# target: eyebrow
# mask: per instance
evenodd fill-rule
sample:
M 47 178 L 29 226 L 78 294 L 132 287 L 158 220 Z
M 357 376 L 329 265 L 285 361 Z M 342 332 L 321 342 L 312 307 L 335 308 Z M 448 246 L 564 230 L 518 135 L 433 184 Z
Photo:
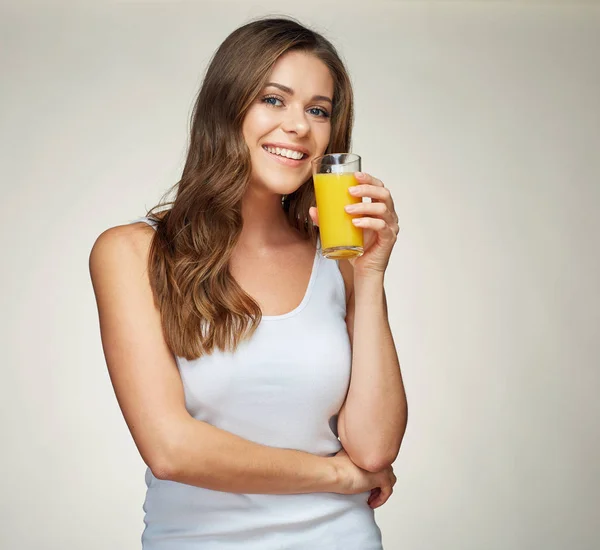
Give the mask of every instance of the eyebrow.
M 277 83 L 273 82 L 268 82 L 264 87 L 272 86 L 277 88 L 289 94 L 290 95 L 294 95 L 294 90 L 282 84 Z M 327 101 L 333 105 L 333 101 L 329 97 L 321 95 L 314 95 L 310 101 L 318 100 Z

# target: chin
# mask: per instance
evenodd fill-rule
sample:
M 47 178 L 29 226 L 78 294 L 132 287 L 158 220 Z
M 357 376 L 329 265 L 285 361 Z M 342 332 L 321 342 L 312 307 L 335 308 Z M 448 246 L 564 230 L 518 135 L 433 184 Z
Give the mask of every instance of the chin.
M 296 191 L 310 179 L 310 173 L 304 174 L 286 174 L 285 171 L 259 170 L 253 176 L 253 180 L 260 183 L 261 187 L 265 188 L 276 194 L 288 195 Z
M 295 192 L 302 187 L 303 182 L 296 182 L 287 186 L 282 180 L 276 181 L 262 180 L 262 185 L 263 189 L 268 189 L 271 193 L 275 194 L 284 195 L 289 195 Z

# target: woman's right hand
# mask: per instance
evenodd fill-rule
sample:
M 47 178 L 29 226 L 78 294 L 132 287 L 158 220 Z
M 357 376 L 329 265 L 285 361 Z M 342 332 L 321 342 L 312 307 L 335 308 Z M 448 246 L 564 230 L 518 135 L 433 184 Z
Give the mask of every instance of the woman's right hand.
M 334 463 L 339 474 L 339 488 L 337 492 L 344 494 L 357 494 L 362 492 L 371 491 L 369 499 L 369 505 L 374 509 L 384 504 L 390 497 L 397 479 L 393 472 L 392 465 L 376 473 L 364 470 L 354 464 L 343 448 L 338 453 L 330 458 L 336 462 Z

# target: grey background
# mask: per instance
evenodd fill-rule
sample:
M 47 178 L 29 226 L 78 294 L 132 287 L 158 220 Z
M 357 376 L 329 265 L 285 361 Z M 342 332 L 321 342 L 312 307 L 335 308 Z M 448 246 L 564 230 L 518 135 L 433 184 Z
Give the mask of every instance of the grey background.
M 390 314 L 409 399 L 409 425 L 395 469 L 398 479 L 391 501 L 375 512 L 387 550 L 594 549 L 600 544 L 599 316 L 600 8 L 592 2 L 368 2 L 320 2 L 162 2 L 2 3 L 0 14 L 0 152 L 4 206 L 0 220 L 2 341 L 0 543 L 2 549 L 99 549 L 140 547 L 145 469 L 119 411 L 104 362 L 87 262 L 94 239 L 105 229 L 140 217 L 181 174 L 193 99 L 212 52 L 233 29 L 255 16 L 283 13 L 295 16 L 330 37 L 343 55 L 355 85 L 357 110 L 353 150 L 363 156 L 363 169 L 382 179 L 393 192 L 402 229 L 386 277 Z

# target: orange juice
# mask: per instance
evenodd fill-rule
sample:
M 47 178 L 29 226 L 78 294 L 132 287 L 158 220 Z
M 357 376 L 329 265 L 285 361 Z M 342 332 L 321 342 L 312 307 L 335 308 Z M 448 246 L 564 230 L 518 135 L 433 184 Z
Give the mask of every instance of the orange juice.
M 351 258 L 362 254 L 363 240 L 363 230 L 353 225 L 351 220 L 354 216 L 347 213 L 344 208 L 348 204 L 362 202 L 362 198 L 352 196 L 348 191 L 348 187 L 359 185 L 352 171 L 344 173 L 321 173 L 313 174 L 313 178 L 318 212 L 321 243 L 323 255 L 331 259 Z

